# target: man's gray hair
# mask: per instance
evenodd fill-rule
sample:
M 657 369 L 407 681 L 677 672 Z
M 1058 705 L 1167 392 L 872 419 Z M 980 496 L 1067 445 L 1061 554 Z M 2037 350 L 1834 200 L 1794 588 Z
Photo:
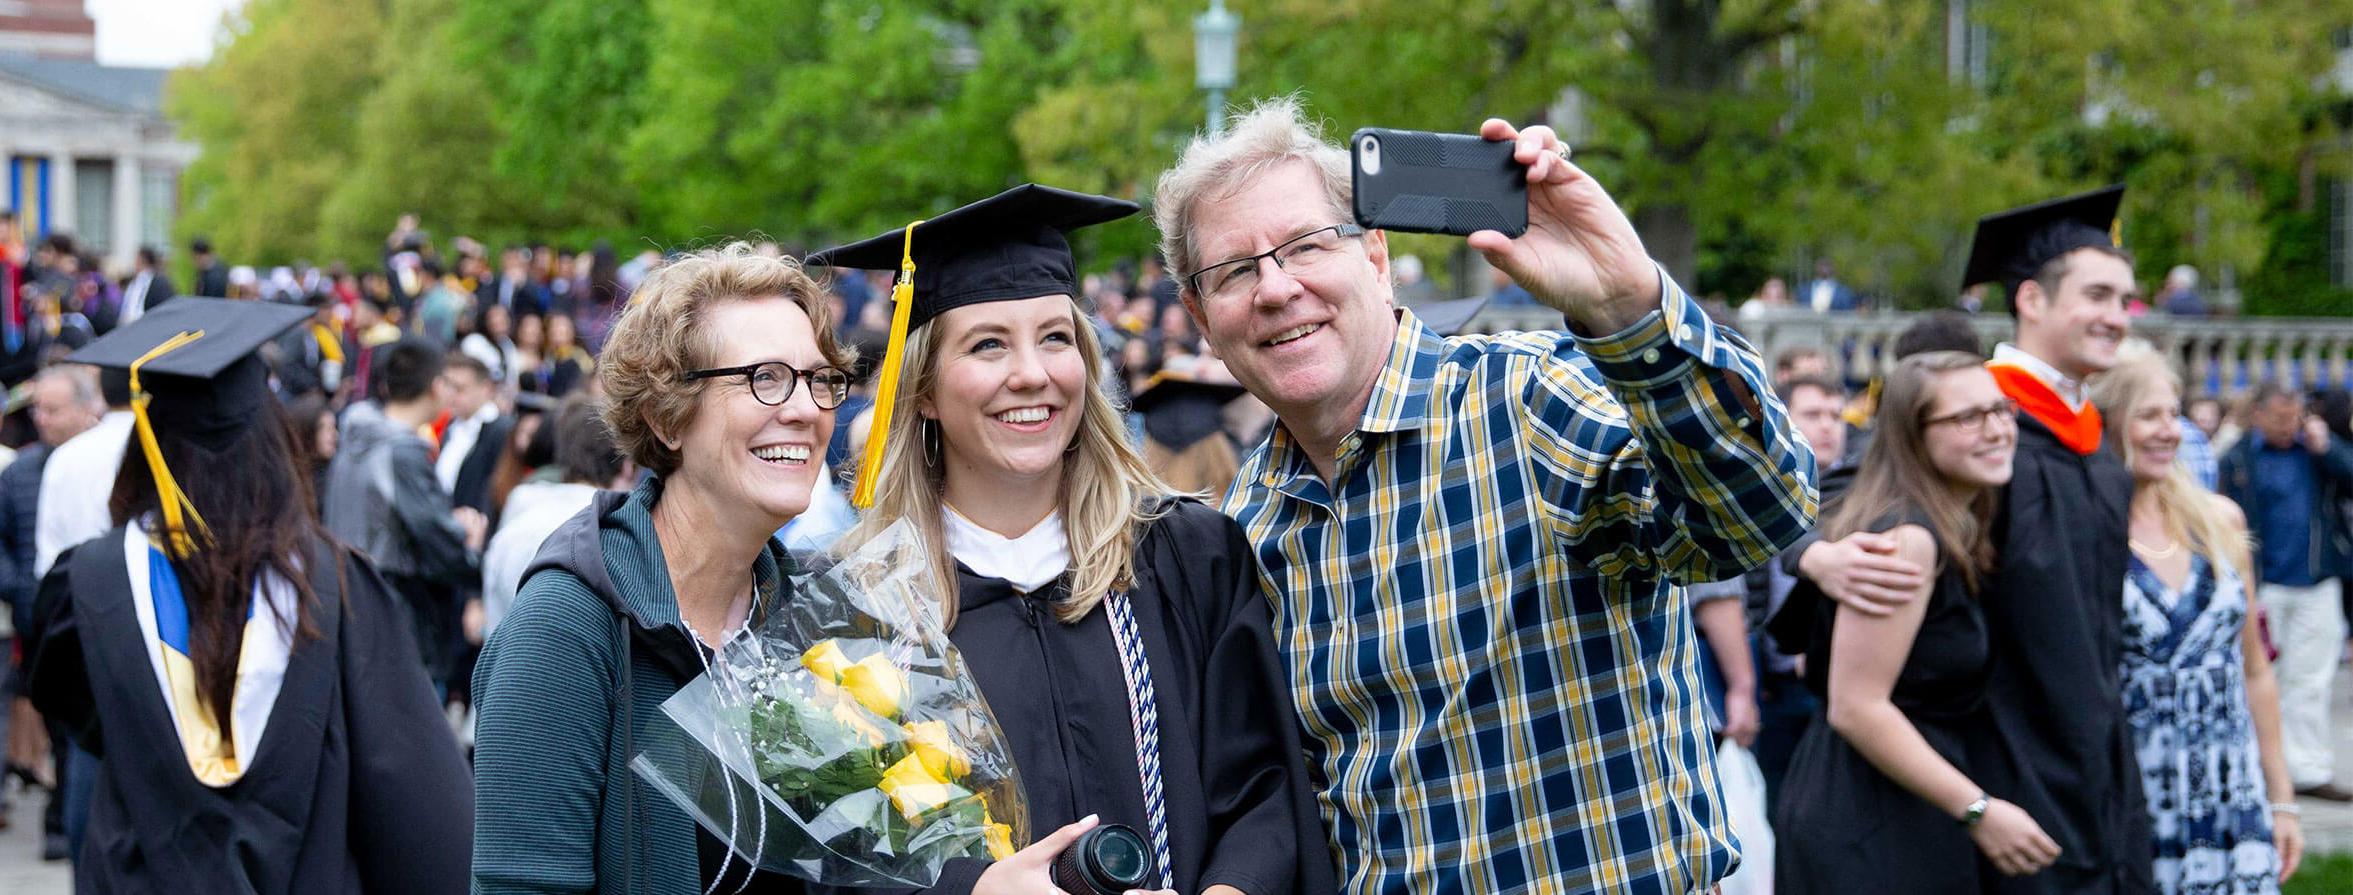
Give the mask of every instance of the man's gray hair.
M 60 363 L 44 368 L 35 376 L 36 380 L 61 379 L 70 384 L 73 402 L 100 414 L 106 412 L 108 406 L 100 387 L 96 368 L 82 364 L 66 364 Z
M 1319 124 L 1305 120 L 1299 98 L 1289 95 L 1262 100 L 1234 119 L 1224 136 L 1196 138 L 1187 145 L 1172 168 L 1162 174 L 1155 187 L 1154 220 L 1161 235 L 1160 250 L 1183 283 L 1206 262 L 1194 256 L 1193 218 L 1201 202 L 1228 197 L 1243 183 L 1276 166 L 1291 162 L 1305 162 L 1320 176 L 1335 223 L 1351 220 L 1351 164 L 1345 149 L 1324 139 Z

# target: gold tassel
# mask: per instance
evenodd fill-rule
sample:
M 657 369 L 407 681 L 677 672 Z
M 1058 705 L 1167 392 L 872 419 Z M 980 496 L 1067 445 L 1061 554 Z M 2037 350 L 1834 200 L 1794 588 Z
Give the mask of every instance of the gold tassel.
M 140 385 L 140 368 L 148 362 L 199 340 L 205 336 L 204 330 L 182 332 L 151 349 L 129 366 L 129 378 L 135 429 L 156 487 L 165 530 L 167 549 L 174 558 L 185 559 L 193 550 L 196 544 L 189 536 L 185 521 L 192 521 L 205 543 L 211 540 L 209 528 L 179 485 L 163 458 L 148 415 L 148 406 L 153 399 Z
M 901 270 L 892 293 L 894 307 L 891 327 L 881 368 L 873 416 L 851 499 L 852 506 L 861 510 L 870 508 L 873 504 L 897 391 L 904 344 L 909 327 L 915 266 L 912 257 L 912 241 L 915 229 L 923 221 L 916 221 L 905 228 Z

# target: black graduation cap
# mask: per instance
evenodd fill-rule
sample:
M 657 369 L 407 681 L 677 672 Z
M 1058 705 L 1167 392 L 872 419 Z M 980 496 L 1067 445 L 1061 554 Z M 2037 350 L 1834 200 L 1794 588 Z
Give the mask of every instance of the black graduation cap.
M 1247 392 L 1240 384 L 1226 382 L 1205 382 L 1188 375 L 1181 375 L 1163 371 L 1155 374 L 1131 400 L 1130 409 L 1136 413 L 1147 414 L 1178 401 L 1197 399 L 1221 406 Z
M 1427 327 L 1441 337 L 1452 336 L 1461 332 L 1488 303 L 1490 296 L 1474 296 L 1470 297 L 1410 306 L 1416 317 Z
M 2116 248 L 2114 230 L 2124 188 L 2121 184 L 2078 195 L 2049 201 L 1983 217 L 1979 221 L 1961 285 L 1964 289 L 1980 283 L 1999 282 L 2013 298 L 2020 284 L 2029 279 L 2046 263 L 2082 247 Z
M 188 297 L 172 300 L 69 355 L 65 361 L 124 371 L 167 343 L 173 346 L 137 365 L 138 390 L 148 397 L 145 413 L 154 427 L 217 449 L 250 426 L 265 402 L 275 400 L 268 381 L 268 365 L 255 353 L 262 345 L 314 315 L 310 308 L 274 302 Z
M 901 271 L 893 293 L 893 324 L 883 355 L 870 436 L 850 498 L 855 508 L 871 507 L 892 411 L 907 333 L 949 310 L 966 305 L 1058 295 L 1079 296 L 1075 263 L 1065 235 L 1068 231 L 1129 216 L 1140 210 L 1132 202 L 1025 183 L 989 198 L 869 239 L 812 253 L 806 261 L 810 265 Z
M 914 225 L 912 241 L 903 227 L 863 241 L 823 250 L 808 256 L 808 264 L 874 270 L 897 270 L 910 252 L 914 265 L 913 302 L 908 328 L 918 327 L 948 310 L 970 304 L 1062 294 L 1079 295 L 1074 261 L 1065 232 L 1126 217 L 1140 209 L 1132 202 L 1031 184 L 1025 184 Z

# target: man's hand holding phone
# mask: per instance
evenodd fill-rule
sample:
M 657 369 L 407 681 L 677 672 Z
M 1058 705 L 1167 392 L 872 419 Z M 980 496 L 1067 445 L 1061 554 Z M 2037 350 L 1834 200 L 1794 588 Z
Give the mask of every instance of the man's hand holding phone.
M 1485 139 L 1514 141 L 1514 159 L 1527 167 L 1529 227 L 1516 240 L 1491 229 L 1470 234 L 1468 243 L 1540 301 L 1563 312 L 1589 334 L 1604 335 L 1621 331 L 1661 305 L 1660 275 L 1627 217 L 1600 185 L 1568 159 L 1567 148 L 1549 127 L 1538 125 L 1521 131 L 1501 119 L 1488 119 L 1479 133 Z

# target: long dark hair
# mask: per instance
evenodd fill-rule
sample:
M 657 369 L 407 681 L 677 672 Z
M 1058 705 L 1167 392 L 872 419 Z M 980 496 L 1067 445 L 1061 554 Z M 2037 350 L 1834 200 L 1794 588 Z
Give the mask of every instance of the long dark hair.
M 1992 566 L 1991 524 L 1997 489 L 1982 489 L 1966 499 L 1944 483 L 1944 476 L 1930 461 L 1925 441 L 1925 426 L 1938 382 L 1956 372 L 1984 367 L 1980 356 L 1958 351 L 1932 351 L 1906 357 L 1884 381 L 1871 440 L 1860 462 L 1855 481 L 1826 514 L 1824 539 L 1835 540 L 1876 525 L 1901 508 L 1916 508 L 1925 515 L 1940 552 L 1940 562 L 1961 571 L 1966 588 L 1977 591 L 1980 574 Z
M 318 555 L 310 545 L 331 542 L 314 513 L 287 511 L 314 506 L 310 476 L 296 467 L 298 440 L 286 412 L 274 401 L 264 401 L 257 419 L 215 450 L 162 428 L 155 432 L 160 453 L 209 529 L 210 539 L 197 536 L 199 547 L 189 557 L 173 560 L 187 604 L 191 655 L 198 696 L 225 738 L 232 733 L 231 713 L 243 632 L 257 581 L 270 572 L 291 583 L 297 595 L 294 617 L 278 616 L 277 623 L 303 638 L 317 638 L 310 608 L 317 597 L 299 563 Z M 146 457 L 134 435 L 123 459 L 109 504 L 114 524 L 125 525 L 160 511 L 157 492 Z

